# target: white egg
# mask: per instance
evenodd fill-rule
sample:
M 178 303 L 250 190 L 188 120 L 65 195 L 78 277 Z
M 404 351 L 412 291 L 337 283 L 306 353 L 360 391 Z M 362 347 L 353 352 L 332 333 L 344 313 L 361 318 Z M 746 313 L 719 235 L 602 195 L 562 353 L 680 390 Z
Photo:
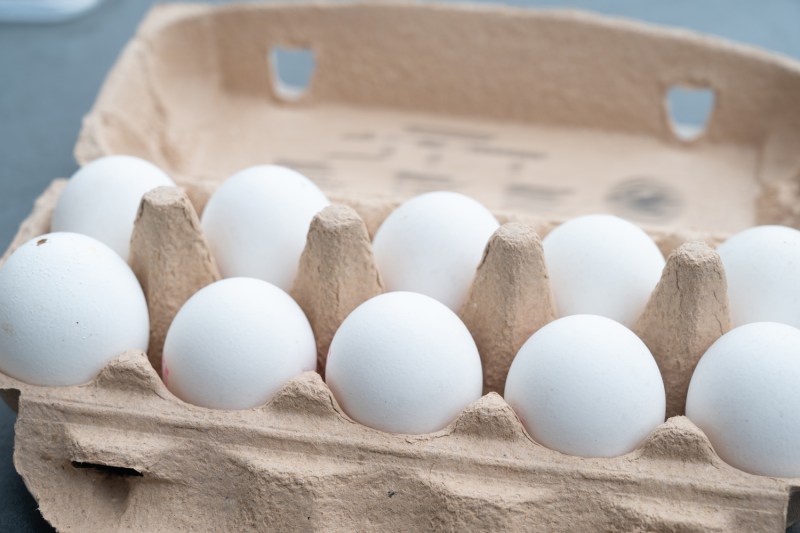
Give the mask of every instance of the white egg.
M 611 215 L 589 215 L 570 220 L 551 231 L 543 241 L 544 253 L 559 316 L 579 314 L 593 314 L 608 317 L 631 328 L 646 305 L 650 295 L 660 279 L 665 263 L 663 256 L 654 242 L 645 232 L 630 222 Z
M 788 477 L 800 477 L 800 397 L 797 390 L 800 383 L 800 330 L 785 324 L 763 322 L 744 325 L 730 331 L 715 342 L 701 358 L 692 376 L 686 402 L 686 414 L 708 437 L 718 455 L 730 465 L 753 474 Z
M 175 186 L 174 182 L 161 170 L 150 162 L 132 156 L 116 155 L 101 158 L 86 164 L 71 177 L 60 196 L 54 212 L 51 226 L 53 232 L 75 232 L 90 236 L 109 246 L 127 261 L 129 254 L 129 247 L 135 219 L 143 194 L 159 186 Z
M 800 327 L 800 231 L 784 226 L 760 226 L 745 230 L 731 237 L 717 249 L 723 264 L 727 279 L 732 325 L 737 326 L 753 322 L 772 321 Z
M 249 167 L 228 178 L 211 196 L 202 214 L 202 227 L 223 277 L 245 276 L 265 280 L 286 291 L 290 290 L 297 272 L 299 260 L 306 243 L 306 239 L 311 221 L 316 214 L 330 203 L 314 183 L 301 174 L 290 169 L 273 165 Z
M 476 346 L 467 328 L 449 308 L 429 297 L 417 293 L 394 292 L 377 296 L 360 305 L 345 319 L 331 342 L 326 365 L 326 380 L 339 404 L 350 417 L 367 426 L 393 433 L 420 434 L 436 431 L 446 426 L 468 405 L 482 395 L 482 366 Z
M 433 192 L 418 196 L 404 203 L 389 215 L 375 234 L 373 245 L 375 260 L 387 290 L 417 292 L 435 298 L 457 312 L 465 300 L 488 240 L 499 225 L 493 215 L 477 201 L 461 194 L 450 192 Z
M 163 349 L 162 376 L 168 388 L 178 397 L 192 404 L 217 409 L 247 409 L 264 404 L 288 381 L 302 373 L 316 368 L 316 343 L 310 324 L 298 304 L 286 292 L 271 284 L 254 278 L 231 278 L 212 283 L 194 294 L 178 312 L 168 331 Z
M 53 386 L 74 385 L 88 382 L 111 360 L 128 350 L 147 350 L 149 337 L 149 316 L 144 294 L 129 266 L 111 249 L 99 241 L 84 235 L 72 233 L 50 233 L 28 241 L 14 252 L 0 270 L 0 371 L 30 384 Z
M 635 334 L 621 324 L 604 317 L 592 315 L 574 315 L 551 322 L 532 335 L 520 349 L 510 367 L 505 388 L 505 399 L 514 410 L 534 440 L 545 446 L 569 455 L 593 457 L 611 457 L 621 455 L 635 450 L 665 418 L 666 402 L 664 385 L 656 362 L 646 346 Z

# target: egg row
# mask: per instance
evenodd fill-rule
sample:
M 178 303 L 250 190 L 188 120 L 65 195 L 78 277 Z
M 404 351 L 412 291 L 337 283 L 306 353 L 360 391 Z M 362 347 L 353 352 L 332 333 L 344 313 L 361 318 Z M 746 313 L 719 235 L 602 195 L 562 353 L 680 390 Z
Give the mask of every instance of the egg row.
M 595 316 L 573 316 L 552 323 L 539 331 L 523 346 L 509 373 L 506 397 L 536 440 L 555 449 L 577 455 L 617 455 L 632 450 L 664 417 L 663 384 L 654 361 L 642 342 L 620 324 Z M 362 307 L 386 297 L 386 302 L 365 312 L 361 320 L 369 325 L 355 327 L 356 334 L 349 334 L 356 341 L 336 340 L 348 338 L 346 326 L 361 308 L 357 309 L 340 327 L 331 345 L 328 367 L 328 382 L 334 394 L 350 416 L 367 425 L 388 431 L 408 433 L 423 433 L 440 429 L 469 403 L 479 397 L 481 392 L 481 375 L 480 360 L 469 333 L 455 314 L 439 303 L 440 313 L 428 310 L 433 301 L 415 294 L 405 293 L 390 293 L 364 303 Z M 315 343 L 308 322 L 300 309 L 290 297 L 276 287 L 253 279 L 234 278 L 210 286 L 197 293 L 181 310 L 170 329 L 164 349 L 164 361 L 162 373 L 170 389 L 185 400 L 202 405 L 221 408 L 244 408 L 265 402 L 282 383 L 304 370 L 313 369 L 315 365 Z M 40 237 L 28 243 L 13 255 L 0 273 L 2 279 L 10 265 L 17 264 L 17 271 L 25 271 L 28 276 L 11 277 L 12 282 L 31 282 L 26 286 L 35 293 L 38 289 L 48 296 L 36 302 L 36 294 L 15 294 L 16 302 L 34 300 L 31 306 L 45 312 L 39 318 L 57 319 L 69 305 L 63 302 L 57 302 L 65 274 L 82 271 L 78 259 L 66 260 L 69 254 L 86 257 L 94 266 L 103 266 L 102 271 L 113 279 L 115 270 L 112 252 L 101 259 L 103 246 L 95 241 L 80 243 L 81 235 L 57 233 Z M 136 298 L 126 289 L 130 284 L 120 280 L 93 288 L 92 283 L 104 277 L 92 271 L 82 280 L 79 275 L 76 284 L 78 289 L 67 287 L 62 299 L 80 298 L 81 294 L 95 294 L 95 301 L 88 311 L 129 324 L 129 329 L 105 326 L 92 328 L 93 317 L 72 313 L 77 326 L 84 324 L 81 339 L 85 344 L 75 355 L 82 357 L 81 352 L 93 342 L 102 344 L 104 333 L 109 338 L 129 335 L 128 339 L 143 338 L 144 346 L 131 341 L 121 343 L 124 347 L 113 354 L 132 348 L 146 349 L 148 328 L 145 308 L 143 329 L 139 320 L 126 320 L 126 310 L 133 316 L 137 314 L 136 308 L 143 302 L 143 297 Z M 547 242 L 553 242 L 559 231 L 573 228 L 572 239 L 586 243 L 598 242 L 590 236 L 594 228 L 601 235 L 613 234 L 615 225 L 619 234 L 632 228 L 635 232 L 628 235 L 628 242 L 634 242 L 639 235 L 656 251 L 663 267 L 663 258 L 648 237 L 637 228 L 617 218 L 600 216 L 577 219 L 554 230 L 545 241 L 545 249 L 547 254 Z M 574 353 L 585 355 L 589 359 L 570 358 L 557 351 L 549 360 L 536 362 L 538 356 L 522 357 L 526 347 L 540 334 L 537 344 L 546 343 L 548 328 L 558 331 L 557 326 L 561 328 L 561 334 L 551 333 L 554 347 L 561 347 L 561 351 L 580 340 L 588 340 L 588 344 L 575 348 Z M 442 309 L 448 312 L 466 335 L 466 344 L 460 346 L 460 355 L 448 362 L 446 348 L 433 343 L 428 347 L 424 344 L 436 336 L 447 346 L 458 346 L 458 329 L 439 328 L 436 324 L 448 324 L 441 314 Z M 602 390 L 598 392 L 587 385 L 588 381 L 577 379 L 578 389 L 573 389 L 559 381 L 567 372 L 559 368 L 591 370 L 585 377 L 593 377 Z M 96 366 L 89 376 L 73 383 L 86 381 L 100 369 L 107 359 L 93 360 L 89 357 L 77 364 L 66 352 L 64 360 L 67 372 L 76 370 L 85 362 Z M 381 313 L 377 311 L 384 307 L 390 310 L 383 319 L 385 324 L 392 324 L 399 330 L 389 340 L 378 338 L 376 346 L 368 343 L 374 332 L 386 331 L 388 326 L 381 327 Z M 17 340 L 30 341 L 37 327 L 16 336 L 16 330 L 24 330 L 9 315 L 9 321 L 1 320 L 3 333 L 13 330 Z M 436 389 L 436 384 L 414 375 L 414 370 L 420 370 L 426 376 L 446 375 L 456 380 L 438 385 L 439 397 L 431 397 L 430 389 Z M 396 214 L 401 222 L 400 233 L 413 215 L 403 214 L 403 208 L 414 204 L 412 200 L 394 212 L 385 222 L 375 239 L 377 249 L 378 237 Z M 632 355 L 630 360 L 618 355 L 612 357 L 603 352 L 604 347 L 615 353 L 624 352 L 634 355 L 633 345 L 623 339 L 635 339 L 648 356 Z M 69 338 L 61 331 L 61 345 L 47 336 L 35 338 L 46 348 L 61 347 L 68 351 Z M 11 261 L 24 250 L 39 251 L 39 263 L 29 264 Z M 619 402 L 605 412 L 597 402 L 603 390 L 609 391 Z M 560 402 L 552 396 L 536 396 L 536 377 L 540 377 L 539 387 L 548 389 L 565 392 Z M 632 381 L 615 363 L 631 366 L 631 361 L 641 362 Z M 235 355 L 236 361 L 217 361 L 218 367 L 200 364 L 221 354 Z M 41 362 L 32 357 L 34 371 L 64 375 L 57 367 L 43 368 Z M 417 200 L 443 195 L 457 200 L 454 204 L 456 213 L 463 196 L 450 193 L 438 193 L 417 198 Z M 468 345 L 472 346 L 477 364 L 477 382 L 467 377 L 474 374 L 475 367 L 469 364 Z M 278 361 L 264 361 L 263 353 L 294 354 L 297 357 L 283 357 Z M 517 381 L 527 385 L 516 388 L 524 391 L 518 399 L 514 399 L 514 378 L 518 375 L 523 375 Z M 58 287 L 38 286 L 36 280 L 58 280 Z M 408 413 L 391 411 L 392 399 L 401 402 L 395 408 L 409 407 Z M 424 365 L 431 362 L 427 354 L 444 354 L 442 361 L 432 357 L 434 368 L 430 369 Z M 40 260 L 47 253 L 53 253 L 59 259 L 53 259 L 50 270 L 46 269 L 48 259 Z M 377 365 L 377 353 L 383 353 L 392 364 Z M 0 350 L 0 355 L 18 353 L 20 344 L 9 344 L 14 350 Z M 745 467 L 719 452 L 728 461 L 749 471 L 758 471 L 758 467 Z M 620 419 L 625 422 L 622 430 L 607 422 L 610 416 L 612 421 Z M 593 404 L 599 410 L 584 412 L 581 419 L 580 407 Z M 408 240 L 420 235 L 421 229 L 417 228 L 404 235 Z M 436 246 L 419 252 L 422 256 L 435 255 Z M 513 371 L 514 368 L 525 368 L 527 358 L 535 362 L 526 364 L 537 370 Z M 110 295 L 110 304 L 96 297 L 97 292 Z M 202 297 L 215 304 L 189 304 Z M 427 223 L 422 226 L 427 232 L 430 228 L 430 217 L 422 209 L 423 218 L 428 217 Z M 542 365 L 556 368 L 554 376 L 542 370 Z M 424 334 L 424 325 L 434 325 L 434 333 Z M 626 406 L 635 405 L 638 409 L 624 416 Z M 577 222 L 585 224 L 583 231 L 573 231 Z M 130 274 L 134 288 L 141 292 L 134 275 Z M 337 347 L 337 342 L 350 347 L 342 353 Z M 240 341 L 253 347 L 249 356 Z M 274 383 L 265 384 L 265 375 L 274 377 Z M 337 363 L 345 368 L 336 379 Z M 0 286 L 0 295 L 14 292 Z M 417 340 L 423 343 L 412 350 L 409 346 Z M 476 383 L 477 393 L 470 393 L 470 385 Z M 127 268 L 123 260 L 117 257 L 117 265 Z M 598 368 L 610 369 L 611 373 L 605 376 Z M 351 354 L 350 358 L 336 357 L 337 353 Z M 758 472 L 774 475 L 788 475 L 762 470 Z M 467 289 L 474 273 L 474 266 L 467 280 Z M 37 329 L 44 330 L 48 321 L 44 320 Z M 643 390 L 636 389 L 635 383 L 646 384 Z M 276 167 L 255 167 L 284 171 L 290 171 Z M 553 355 L 548 349 L 533 352 Z M 394 382 L 381 382 L 381 377 L 394 379 Z M 648 375 L 646 370 L 649 365 L 656 373 Z M 465 199 L 484 211 L 483 207 L 469 199 Z M 551 405 L 552 409 L 542 408 L 541 402 Z M 6 371 L 11 375 L 29 381 L 11 371 Z M 417 404 L 407 399 L 413 396 L 419 400 Z M 233 294 L 228 301 L 224 303 L 225 294 Z M 126 309 L 125 304 L 130 301 L 136 304 Z M 614 328 L 620 329 L 626 333 L 613 333 Z M 391 304 L 390 295 L 400 303 Z M 652 288 L 641 292 L 647 297 Z M 274 192 L 272 198 L 281 197 L 279 192 Z M 476 265 L 480 257 L 485 241 L 481 246 Z M 388 394 L 388 399 L 379 397 L 384 392 Z M 580 273 L 571 277 L 572 281 L 580 277 Z M 180 324 L 188 324 L 181 333 Z M 205 348 L 207 357 L 199 357 Z M 420 355 L 423 359 L 416 359 L 410 354 Z M 435 276 L 437 272 L 433 270 L 426 274 Z M 648 391 L 650 396 L 636 396 Z M 265 322 L 260 321 L 262 317 L 271 317 Z M 711 421 L 721 417 L 712 414 Z M 34 321 L 23 320 L 25 326 Z M 399 351 L 389 349 L 396 344 Z M 337 379 L 345 385 L 337 387 Z M 347 399 L 355 394 L 355 402 Z M 567 260 L 565 270 L 572 266 Z M 29 317 L 32 313 L 26 312 L 22 317 Z M 193 399 L 192 382 L 196 388 Z M 590 284 L 585 292 L 592 293 Z M 441 411 L 430 406 L 442 406 Z M 193 307 L 201 310 L 190 313 Z M 526 408 L 526 401 L 534 405 Z M 114 287 L 121 288 L 117 295 Z M 391 383 L 400 384 L 393 389 Z M 631 253 L 623 248 L 621 253 Z M 0 319 L 5 318 L 0 309 Z M 54 271 L 61 275 L 54 278 Z M 784 331 L 784 337 L 792 337 Z M 230 370 L 234 370 L 233 374 L 225 374 Z M 687 402 L 687 414 L 691 410 Z M 701 418 L 696 412 L 693 418 Z M 219 324 L 224 328 L 215 330 Z M 416 392 L 406 396 L 402 393 Z M 595 299 L 602 304 L 604 299 Z M 373 402 L 364 402 L 371 397 Z M 792 375 L 790 371 L 781 375 Z M 115 315 L 108 315 L 110 309 Z M 249 393 L 250 404 L 246 402 Z M 378 322 L 370 322 L 370 317 Z M 585 401 L 587 397 L 595 401 Z M 589 421 L 598 422 L 594 426 Z M 69 244 L 61 246 L 62 241 Z
M 311 218 L 329 203 L 324 194 L 306 177 L 285 167 L 265 165 L 247 168 L 231 176 L 213 193 L 202 214 L 202 229 L 223 277 L 247 276 L 262 279 L 288 291 L 294 280 Z M 407 290 L 432 296 L 457 312 L 463 304 L 488 240 L 499 225 L 493 215 L 477 201 L 457 193 L 437 192 L 418 196 L 394 210 L 376 232 L 373 243 L 375 261 L 387 291 Z M 653 241 L 640 228 L 614 216 L 594 215 L 576 218 L 554 229 L 542 242 L 556 306 L 560 317 L 583 312 L 607 316 L 632 328 L 660 277 L 665 260 Z M 733 326 L 770 320 L 800 327 L 800 230 L 777 226 L 763 226 L 743 231 L 718 248 L 726 273 Z M 163 171 L 146 161 L 130 156 L 109 156 L 87 164 L 70 179 L 53 213 L 52 230 L 83 233 L 106 243 L 127 260 L 134 218 L 143 194 L 158 185 L 175 185 Z
M 510 367 L 504 396 L 535 441 L 563 453 L 584 456 L 616 456 L 632 451 L 664 420 L 665 392 L 658 366 L 644 343 L 624 325 L 598 315 L 572 315 L 543 326 L 525 342 Z M 53 233 L 31 240 L 16 251 L 0 273 L 0 295 L 14 293 L 23 302 L 13 306 L 0 299 L 0 324 L 14 324 L 14 330 L 0 337 L 0 362 L 3 372 L 34 383 L 41 379 L 86 381 L 114 355 L 130 348 L 147 349 L 148 325 L 144 298 L 134 276 L 118 255 L 94 239 L 74 233 Z M 468 330 L 455 313 L 435 299 L 413 292 L 388 292 L 364 302 L 345 319 L 332 340 L 326 366 L 326 381 L 343 410 L 354 420 L 380 430 L 399 433 L 429 433 L 443 428 L 482 393 L 481 357 Z M 192 296 L 179 311 L 168 332 L 164 348 L 162 374 L 168 389 L 185 401 L 210 408 L 243 409 L 264 404 L 288 380 L 317 366 L 314 335 L 302 310 L 286 292 L 260 279 L 237 277 L 212 283 Z M 765 475 L 792 476 L 800 475 L 800 456 L 795 445 L 800 433 L 800 401 L 793 388 L 800 376 L 800 330 L 777 323 L 754 323 L 735 329 L 719 339 L 702 358 L 693 375 L 687 399 L 687 415 L 704 430 L 723 459 L 744 470 Z M 9 281 L 21 282 L 27 291 L 10 291 Z M 29 318 L 19 321 L 10 311 Z M 64 316 L 76 322 L 65 327 Z M 80 298 L 83 290 L 93 298 Z

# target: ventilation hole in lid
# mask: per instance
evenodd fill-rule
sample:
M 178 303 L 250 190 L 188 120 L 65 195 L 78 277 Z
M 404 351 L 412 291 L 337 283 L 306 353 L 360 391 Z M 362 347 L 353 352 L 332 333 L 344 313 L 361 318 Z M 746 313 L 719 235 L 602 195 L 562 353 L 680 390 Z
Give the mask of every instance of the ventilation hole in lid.
M 273 83 L 273 89 L 276 96 L 287 101 L 296 101 L 308 92 L 316 65 L 314 52 L 310 49 L 275 46 L 269 52 L 269 62 Z
M 90 469 L 97 472 L 122 477 L 143 477 L 142 473 L 132 468 L 109 465 L 94 463 L 90 463 L 75 461 L 70 462 L 75 469 Z
M 715 104 L 715 93 L 713 89 L 674 85 L 669 88 L 666 97 L 666 107 L 672 130 L 676 137 L 684 141 L 690 141 L 700 138 L 706 131 Z

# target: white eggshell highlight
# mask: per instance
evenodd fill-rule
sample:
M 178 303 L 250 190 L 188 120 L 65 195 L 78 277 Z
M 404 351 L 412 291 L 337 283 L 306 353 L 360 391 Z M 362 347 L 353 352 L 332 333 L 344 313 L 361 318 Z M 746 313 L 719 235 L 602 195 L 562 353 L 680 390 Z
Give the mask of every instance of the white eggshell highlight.
M 659 424 L 664 423 L 666 404 L 665 389 L 657 364 L 649 350 L 635 334 L 621 324 L 604 317 L 592 315 L 574 315 L 551 322 L 532 335 L 521 348 L 511 365 L 505 387 L 505 399 L 514 410 L 534 440 L 547 447 L 569 455 L 592 457 L 612 457 L 625 454 L 637 448 Z
M 779 322 L 800 328 L 800 231 L 789 227 L 772 225 L 750 228 L 731 237 L 717 249 L 723 264 L 727 280 L 732 323 L 734 327 L 753 322 Z
M 14 252 L 0 270 L 0 370 L 10 376 L 30 384 L 50 386 L 76 385 L 90 381 L 108 362 L 128 350 L 147 350 L 149 337 L 149 316 L 144 294 L 133 272 L 114 250 L 91 237 L 74 233 L 51 233 L 28 241 Z
M 780 477 L 800 477 L 800 395 L 797 390 L 800 379 L 800 330 L 784 324 L 763 322 L 744 325 L 730 331 L 715 342 L 701 358 L 692 376 L 686 402 L 686 414 L 708 437 L 718 455 L 730 465 L 753 474 Z
M 623 219 L 609 215 L 589 215 L 570 220 L 551 231 L 543 241 L 544 253 L 559 316 L 579 314 L 593 314 L 608 317 L 631 328 L 642 312 L 662 273 L 665 263 L 664 257 L 654 242 L 642 229 Z
M 211 196 L 202 214 L 202 228 L 223 277 L 245 276 L 265 280 L 286 291 L 290 290 L 297 272 L 299 260 L 306 243 L 306 239 L 311 221 L 315 215 L 330 203 L 316 185 L 303 175 L 290 169 L 274 165 L 262 165 L 245 169 L 228 178 Z
M 265 281 L 252 278 L 229 278 L 211 284 L 194 294 L 179 311 L 168 331 L 163 351 L 162 376 L 167 386 L 176 396 L 192 404 L 215 409 L 248 409 L 264 404 L 288 381 L 302 373 L 316 368 L 316 343 L 310 324 L 298 304 L 283 290 Z
M 483 205 L 464 195 L 451 192 L 433 192 L 418 196 L 404 203 L 389 215 L 375 234 L 373 245 L 375 260 L 387 290 L 417 292 L 434 298 L 457 312 L 464 302 L 489 238 L 499 226 L 498 221 Z
M 326 380 L 339 404 L 350 417 L 367 426 L 391 433 L 422 434 L 440 430 L 453 420 L 467 405 L 480 398 L 482 391 L 482 368 L 477 348 L 467 328 L 451 310 L 434 299 L 417 293 L 393 292 L 374 297 L 356 308 L 344 321 L 332 340 L 326 364 Z
M 129 247 L 135 219 L 142 197 L 149 191 L 160 186 L 175 186 L 174 182 L 160 169 L 152 163 L 136 157 L 124 155 L 115 155 L 101 158 L 86 164 L 71 177 L 60 196 L 54 212 L 51 227 L 54 232 L 75 232 L 90 236 L 109 246 L 127 261 L 129 254 Z

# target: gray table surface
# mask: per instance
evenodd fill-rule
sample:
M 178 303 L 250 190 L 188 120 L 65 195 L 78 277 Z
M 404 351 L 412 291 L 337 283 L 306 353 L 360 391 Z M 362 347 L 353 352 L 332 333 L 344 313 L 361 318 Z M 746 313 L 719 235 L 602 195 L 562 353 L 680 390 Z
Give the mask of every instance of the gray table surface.
M 77 169 L 72 153 L 83 115 L 89 111 L 107 71 L 153 1 L 107 0 L 101 6 L 83 17 L 66 23 L 47 25 L 0 23 L 0 250 L 7 248 L 20 222 L 30 211 L 33 201 L 53 178 L 71 175 Z M 675 0 L 671 2 L 621 0 L 567 1 L 514 0 L 506 3 L 523 6 L 572 7 L 701 31 L 754 45 L 800 59 L 800 0 L 774 0 L 767 2 L 739 0 Z M 35 500 L 30 496 L 12 464 L 14 413 L 0 402 L 0 532 L 53 531 L 38 513 Z

